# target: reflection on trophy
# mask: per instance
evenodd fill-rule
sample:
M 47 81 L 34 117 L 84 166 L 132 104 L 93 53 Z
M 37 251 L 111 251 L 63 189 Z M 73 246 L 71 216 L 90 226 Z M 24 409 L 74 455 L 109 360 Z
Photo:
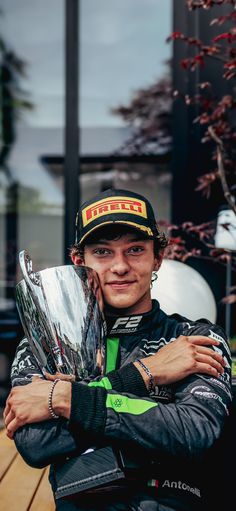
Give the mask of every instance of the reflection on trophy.
M 21 269 L 24 278 L 16 285 L 16 303 L 20 318 L 27 338 L 31 345 L 32 350 L 42 370 L 52 373 L 59 372 L 72 375 L 82 379 L 92 375 L 96 376 L 104 373 L 105 353 L 104 345 L 105 325 L 103 314 L 103 301 L 98 277 L 95 271 L 85 266 L 79 266 L 67 265 L 50 268 L 37 272 L 33 271 L 31 258 L 26 251 L 22 251 L 19 255 Z

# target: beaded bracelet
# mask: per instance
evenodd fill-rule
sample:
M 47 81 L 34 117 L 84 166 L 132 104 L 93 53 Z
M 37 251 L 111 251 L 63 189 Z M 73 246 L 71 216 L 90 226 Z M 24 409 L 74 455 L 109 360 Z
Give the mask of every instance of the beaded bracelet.
M 151 392 L 155 391 L 155 387 L 154 378 L 151 372 L 147 366 L 139 359 L 137 359 L 136 362 L 138 362 L 143 369 L 146 373 L 148 375 L 149 379 L 148 391 Z
M 53 393 L 55 386 L 56 385 L 58 381 L 62 381 L 58 378 L 53 381 L 53 382 L 50 389 L 48 399 L 48 407 L 50 414 L 53 419 L 58 419 L 59 417 L 59 415 L 55 414 L 54 409 L 53 411 L 52 401 Z

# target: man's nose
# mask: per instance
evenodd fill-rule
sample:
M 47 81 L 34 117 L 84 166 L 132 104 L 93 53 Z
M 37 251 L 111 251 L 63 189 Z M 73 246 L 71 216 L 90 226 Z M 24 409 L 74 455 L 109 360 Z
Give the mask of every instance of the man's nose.
M 114 273 L 120 274 L 120 275 L 124 274 L 128 272 L 130 268 L 130 266 L 127 259 L 123 254 L 119 254 L 114 257 L 110 270 Z

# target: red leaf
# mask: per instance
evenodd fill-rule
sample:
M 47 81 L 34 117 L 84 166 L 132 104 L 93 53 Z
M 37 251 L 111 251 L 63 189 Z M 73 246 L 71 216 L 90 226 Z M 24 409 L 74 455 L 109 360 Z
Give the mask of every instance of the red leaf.
M 204 90 L 204 89 L 208 88 L 212 87 L 211 86 L 210 82 L 204 82 L 199 84 L 199 88 Z
M 200 64 L 201 67 L 204 67 L 205 65 L 204 59 L 202 55 L 200 54 L 199 54 L 194 57 L 194 61 Z
M 181 67 L 184 69 L 188 69 L 189 65 L 189 59 L 182 59 L 180 62 Z
M 232 43 L 235 39 L 236 41 L 236 35 L 233 34 L 229 32 L 225 33 L 223 33 L 217 36 L 213 39 L 213 42 L 216 42 L 222 40 L 228 40 L 229 43 Z
M 172 40 L 183 39 L 184 37 L 184 35 L 179 31 L 175 31 L 167 38 L 167 42 L 168 42 Z

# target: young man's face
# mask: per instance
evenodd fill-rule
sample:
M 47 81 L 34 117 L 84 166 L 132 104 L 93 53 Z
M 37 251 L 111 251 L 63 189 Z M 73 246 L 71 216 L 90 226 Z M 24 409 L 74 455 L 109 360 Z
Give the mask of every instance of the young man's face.
M 154 256 L 153 240 L 138 240 L 133 232 L 122 235 L 118 239 L 112 240 L 101 239 L 90 245 L 85 245 L 83 264 L 92 268 L 98 273 L 104 298 L 105 304 L 114 309 L 122 309 L 122 313 L 131 314 L 135 314 L 147 312 L 151 309 L 151 297 L 150 288 L 152 271 L 159 268 L 161 260 Z M 80 265 L 83 262 L 75 258 L 73 262 Z

